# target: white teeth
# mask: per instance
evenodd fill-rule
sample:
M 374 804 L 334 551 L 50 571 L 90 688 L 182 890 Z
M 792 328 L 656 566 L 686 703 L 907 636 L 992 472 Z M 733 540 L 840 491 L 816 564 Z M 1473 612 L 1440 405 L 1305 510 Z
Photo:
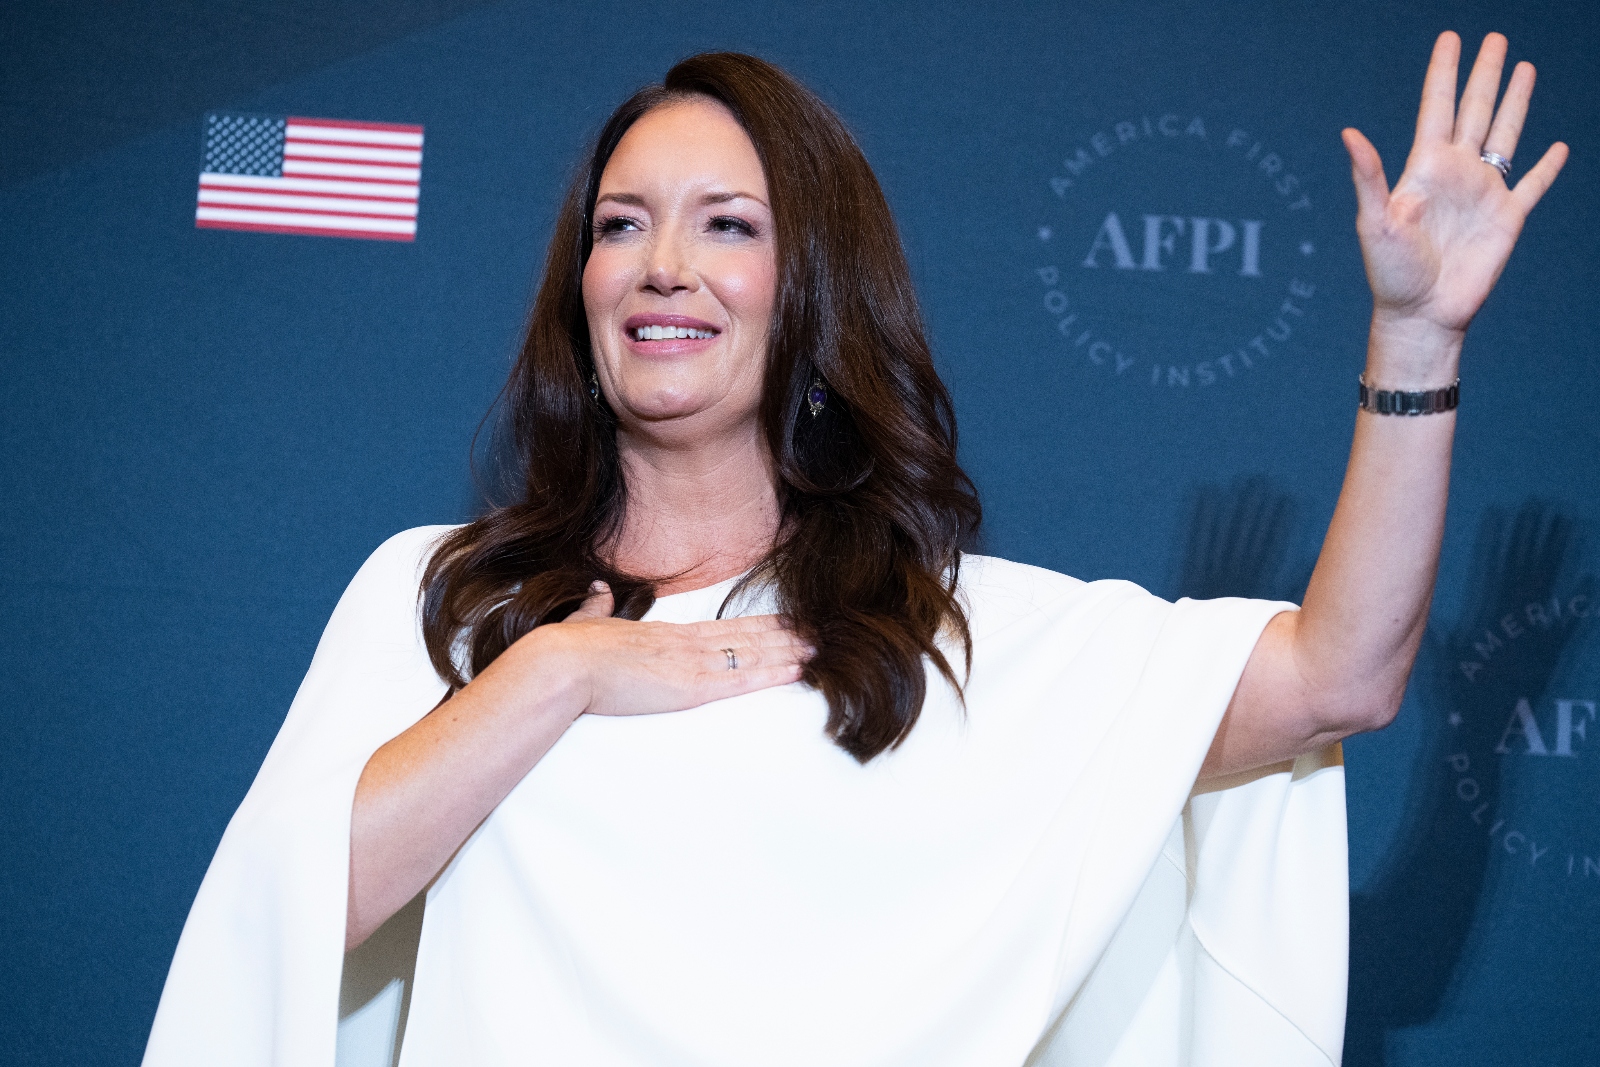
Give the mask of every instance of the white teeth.
M 633 332 L 634 339 L 639 341 L 673 339 L 707 339 L 715 336 L 715 331 L 680 327 L 651 325 L 636 328 Z

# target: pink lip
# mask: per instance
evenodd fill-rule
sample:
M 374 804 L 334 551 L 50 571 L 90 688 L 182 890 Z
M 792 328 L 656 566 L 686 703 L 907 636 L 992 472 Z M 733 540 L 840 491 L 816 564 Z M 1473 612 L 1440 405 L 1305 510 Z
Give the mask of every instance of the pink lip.
M 641 313 L 628 317 L 623 324 L 624 339 L 630 350 L 640 355 L 657 356 L 685 355 L 697 352 L 715 343 L 721 331 L 715 324 L 694 318 L 680 315 Z M 647 326 L 685 328 L 712 332 L 714 336 L 707 338 L 679 338 L 643 341 L 634 339 L 633 332 L 639 328 Z

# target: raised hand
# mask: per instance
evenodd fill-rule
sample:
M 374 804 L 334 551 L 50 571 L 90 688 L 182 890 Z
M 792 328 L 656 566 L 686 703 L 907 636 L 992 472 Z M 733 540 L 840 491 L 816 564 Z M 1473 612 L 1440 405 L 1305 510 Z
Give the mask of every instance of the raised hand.
M 1358 203 L 1357 229 L 1379 320 L 1402 320 L 1459 337 L 1487 297 L 1506 262 L 1530 211 L 1550 186 L 1567 158 L 1568 146 L 1557 141 L 1512 188 L 1479 153 L 1488 151 L 1513 160 L 1536 77 L 1531 63 L 1517 64 L 1497 110 L 1495 105 L 1508 41 L 1496 32 L 1486 36 L 1457 108 L 1456 89 L 1461 43 L 1455 32 L 1445 32 L 1437 40 L 1425 80 L 1414 143 L 1402 175 L 1391 193 L 1377 152 L 1368 139 L 1355 129 L 1342 131 L 1351 158 Z
M 633 715 L 683 710 L 700 704 L 799 680 L 802 666 L 815 651 L 784 625 L 781 616 L 769 615 L 683 624 L 630 621 L 612 618 L 613 600 L 610 591 L 600 584 L 583 605 L 563 622 L 534 631 L 543 645 L 543 654 L 563 663 L 579 687 L 577 698 L 586 714 Z
M 1451 411 L 1414 418 L 1357 411 L 1350 460 L 1337 507 L 1300 611 L 1280 614 L 1268 624 L 1248 662 L 1201 774 L 1224 775 L 1303 754 L 1354 732 L 1383 728 L 1398 710 L 1425 627 L 1442 543 L 1455 417 Z M 1375 302 L 1364 377 L 1371 387 L 1409 392 L 1448 386 L 1455 374 L 1465 329 L 1490 293 L 1534 204 L 1549 187 L 1567 157 L 1567 146 L 1557 143 L 1511 188 L 1482 152 L 1514 157 L 1535 78 L 1531 64 L 1518 64 L 1497 110 L 1495 106 L 1507 41 L 1497 33 L 1486 37 L 1458 107 L 1455 98 L 1460 42 L 1454 33 L 1439 37 L 1426 77 L 1415 140 L 1403 174 L 1390 192 L 1377 151 L 1359 131 L 1345 129 L 1358 199 L 1357 229 Z

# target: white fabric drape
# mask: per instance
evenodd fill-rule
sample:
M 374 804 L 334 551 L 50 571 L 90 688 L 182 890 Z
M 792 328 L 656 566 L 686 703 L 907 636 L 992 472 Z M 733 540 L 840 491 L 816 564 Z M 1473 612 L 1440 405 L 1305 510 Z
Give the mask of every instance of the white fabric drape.
M 506 1064 L 976 1067 L 982 1065 L 1337 1064 L 1343 1029 L 1346 905 L 1343 781 L 1336 751 L 1191 792 L 1197 771 L 1261 627 L 1286 604 L 1242 600 L 1166 603 L 1125 582 L 1085 582 L 996 559 L 966 557 L 960 573 L 976 641 L 965 706 L 932 674 L 922 718 L 905 745 L 861 767 L 822 737 L 823 700 L 797 684 L 665 716 L 580 720 L 473 835 L 429 891 L 401 1062 L 408 1067 Z M 146 1054 L 146 1066 L 334 1067 L 347 885 L 349 817 L 355 783 L 370 753 L 428 712 L 444 692 L 419 643 L 416 591 L 423 558 L 443 527 L 399 534 L 374 553 L 340 601 L 280 735 L 217 851 L 180 941 Z M 728 586 L 660 599 L 649 617 L 681 622 L 715 616 Z M 759 597 L 731 613 L 764 610 Z

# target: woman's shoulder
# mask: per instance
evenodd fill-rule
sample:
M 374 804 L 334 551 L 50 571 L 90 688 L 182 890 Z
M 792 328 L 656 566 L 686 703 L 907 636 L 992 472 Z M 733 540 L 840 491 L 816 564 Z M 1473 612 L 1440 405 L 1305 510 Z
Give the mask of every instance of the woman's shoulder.
M 1041 619 L 1080 609 L 1089 603 L 1103 600 L 1156 599 L 1134 582 L 1114 579 L 1087 581 L 1045 568 L 992 556 L 962 554 L 958 582 L 960 592 L 970 613 L 974 632 L 990 632 L 1025 618 Z
M 391 535 L 372 551 L 352 578 L 346 590 L 344 601 L 388 611 L 402 602 L 415 604 L 425 566 L 441 540 L 459 526 L 446 524 L 414 527 Z
M 369 556 L 358 572 L 358 579 L 364 574 L 391 579 L 402 579 L 414 582 L 420 580 L 423 568 L 443 538 L 453 531 L 460 528 L 460 524 L 439 524 L 414 527 L 394 534 L 381 543 Z
M 960 560 L 959 584 L 962 589 L 985 595 L 1018 595 L 1036 599 L 1051 599 L 1074 592 L 1087 584 L 1081 580 L 1059 572 L 994 556 L 963 553 Z

